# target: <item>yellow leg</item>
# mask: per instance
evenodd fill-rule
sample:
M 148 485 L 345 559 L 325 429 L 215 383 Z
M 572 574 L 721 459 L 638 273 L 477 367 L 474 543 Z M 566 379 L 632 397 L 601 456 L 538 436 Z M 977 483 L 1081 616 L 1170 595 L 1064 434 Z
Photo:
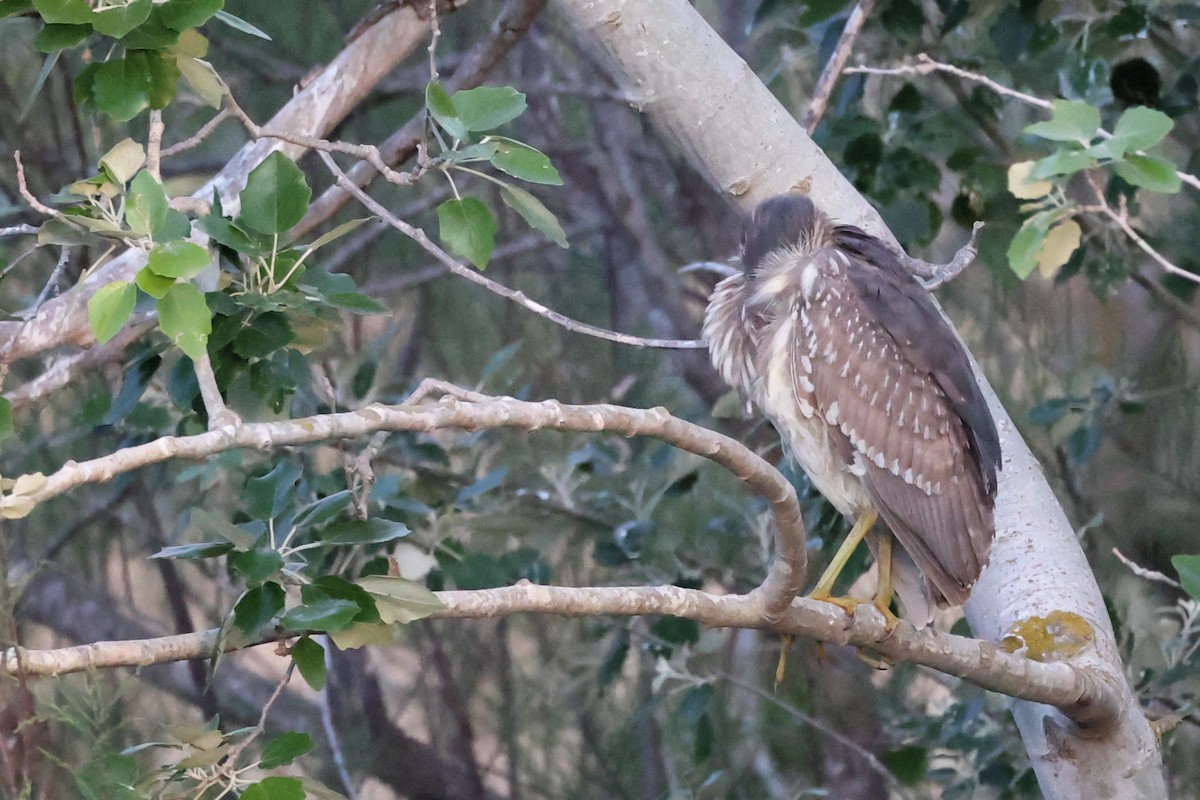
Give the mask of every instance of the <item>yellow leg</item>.
M 852 598 L 832 596 L 832 587 L 858 545 L 873 526 L 877 518 L 877 512 L 871 508 L 859 517 L 846 539 L 839 548 L 808 598 L 832 603 L 843 608 L 848 612 L 852 612 L 859 602 Z
M 794 637 L 788 633 L 781 636 L 781 650 L 775 673 L 774 689 L 778 690 L 779 685 L 783 682 L 786 672 L 788 652 L 794 641 Z
M 895 628 L 899 620 L 890 610 L 893 594 L 892 569 L 892 555 L 893 541 L 891 531 L 886 531 L 880 534 L 878 553 L 878 585 L 873 604 L 881 613 L 887 622 L 889 632 Z

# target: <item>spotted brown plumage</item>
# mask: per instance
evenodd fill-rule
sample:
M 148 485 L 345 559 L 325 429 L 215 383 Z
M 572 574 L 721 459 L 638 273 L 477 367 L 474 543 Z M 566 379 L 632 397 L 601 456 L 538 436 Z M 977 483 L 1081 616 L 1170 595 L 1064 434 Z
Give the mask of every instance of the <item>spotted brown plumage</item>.
M 843 514 L 858 521 L 876 509 L 900 544 L 894 555 L 896 586 L 907 615 L 922 623 L 929 617 L 929 602 L 963 604 L 985 563 L 994 533 L 993 508 L 1001 453 L 996 429 L 962 347 L 923 288 L 880 241 L 851 226 L 836 226 L 804 195 L 775 196 L 755 209 L 743 235 L 743 272 L 719 283 L 710 301 L 704 327 L 714 364 L 725 380 L 743 392 L 773 421 L 790 453 L 806 471 L 816 488 Z

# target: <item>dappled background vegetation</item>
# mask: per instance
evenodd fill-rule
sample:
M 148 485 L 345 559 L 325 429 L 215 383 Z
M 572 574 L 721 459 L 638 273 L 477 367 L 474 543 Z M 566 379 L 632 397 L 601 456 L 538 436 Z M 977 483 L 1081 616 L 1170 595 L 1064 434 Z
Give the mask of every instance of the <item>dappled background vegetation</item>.
M 771 687 L 779 641 L 748 631 L 708 631 L 674 619 L 443 621 L 406 626 L 390 646 L 328 651 L 327 693 L 320 697 L 294 679 L 271 711 L 271 729 L 309 731 L 319 746 L 296 765 L 346 794 L 383 798 L 885 797 L 1037 797 L 1036 784 L 1000 699 L 909 665 L 879 672 L 850 653 L 796 644 L 783 683 Z M 1080 212 L 1081 247 L 1021 279 L 1009 246 L 1031 213 L 1008 189 L 1009 166 L 1053 154 L 1064 145 L 1023 130 L 1051 114 L 958 75 L 843 75 L 813 136 L 879 210 L 911 254 L 944 262 L 982 219 L 980 259 L 939 297 L 1048 472 L 1095 568 L 1148 714 L 1183 720 L 1164 740 L 1176 797 L 1196 794 L 1196 673 L 1187 648 L 1197 634 L 1178 590 L 1134 574 L 1112 551 L 1174 577 L 1171 555 L 1200 552 L 1200 312 L 1192 279 L 1168 274 L 1101 212 L 1084 173 L 1062 178 L 1053 202 Z M 521 579 L 567 585 L 669 583 L 740 592 L 759 583 L 771 554 L 761 506 L 719 468 L 653 441 L 551 433 L 393 434 L 375 456 L 371 515 L 395 524 L 360 547 L 329 552 L 324 567 L 355 574 L 386 569 L 386 555 L 431 589 L 499 587 Z M 223 305 L 210 348 L 231 405 L 248 420 L 399 402 L 426 376 L 520 398 L 658 406 L 744 439 L 774 462 L 781 454 L 771 427 L 745 415 L 698 351 L 640 350 L 568 332 L 453 276 L 400 233 L 371 220 L 315 255 L 322 268 L 347 275 L 387 313 L 285 314 Z M 587 45 L 551 13 L 541 13 L 485 81 L 525 92 L 529 109 L 501 130 L 550 156 L 563 185 L 526 185 L 557 218 L 571 246 L 562 249 L 505 203 L 492 182 L 456 173 L 457 190 L 483 200 L 499 225 L 486 275 L 578 320 L 643 336 L 694 339 L 712 279 L 681 266 L 735 255 L 741 222 L 735 210 L 660 139 L 588 56 Z M 273 454 L 233 452 L 200 464 L 172 463 L 77 492 L 6 528 L 0 557 L 15 586 L 4 599 L 3 639 L 36 647 L 220 626 L 246 583 L 220 559 L 147 560 L 151 553 L 196 539 L 187 510 L 197 506 L 235 523 L 266 520 L 347 488 L 346 464 L 362 446 L 348 442 Z M 1188 173 L 1200 171 L 1197 56 L 1200 6 L 1160 4 L 880 0 L 870 11 L 850 63 L 894 68 L 923 53 L 1039 98 L 1081 101 L 1096 107 L 1109 130 L 1129 107 L 1148 106 L 1169 115 L 1175 128 L 1153 152 Z M 284 661 L 263 649 L 226 658 L 210 681 L 206 664 L 0 686 L 0 714 L 13 764 L 28 747 L 33 775 L 0 764 L 0 795 L 65 798 L 114 774 L 104 755 L 220 717 L 226 729 L 255 723 Z M 15 433 L 0 444 L 0 474 L 45 470 L 172 432 L 199 432 L 206 422 L 188 362 L 157 333 L 140 338 L 45 401 L 14 405 Z M 126 135 L 145 141 L 146 114 L 122 124 L 97 114 L 72 81 L 105 50 L 65 49 L 44 75 L 34 16 L 0 19 L 0 226 L 41 222 L 19 197 L 11 153 L 21 150 L 31 191 L 43 198 L 95 173 L 97 160 Z M 373 6 L 368 2 L 229 3 L 224 9 L 269 34 L 271 42 L 215 20 L 206 25 L 210 60 L 250 117 L 264 123 Z M 728 0 L 695 4 L 797 117 L 801 117 L 853 3 Z M 1111 208 L 1125 207 L 1142 237 L 1180 271 L 1200 271 L 1193 235 L 1199 222 L 1196 190 L 1098 168 L 1095 176 Z M 376 144 L 425 110 L 430 63 L 418 52 L 385 81 L 331 138 Z M 57 247 L 28 252 L 30 237 L 5 237 L 0 301 L 11 316 L 33 305 L 60 260 Z M 247 140 L 244 128 L 229 120 L 201 145 L 163 162 L 163 180 L 171 196 L 197 189 Z M 539 4 L 477 0 L 442 20 L 435 62 L 450 77 L 504 8 Z M 455 191 L 439 171 L 403 188 L 380 183 L 371 193 L 402 219 L 436 233 L 437 207 Z M 214 112 L 185 89 L 165 113 L 168 145 L 195 132 Z M 798 474 L 814 543 L 827 547 L 845 526 Z M 51 293 L 71 287 L 102 252 L 79 245 L 55 274 Z M 12 365 L 3 388 L 11 392 L 46 368 L 36 358 Z M 316 196 L 331 180 L 313 156 L 299 161 Z M 367 214 L 353 204 L 305 237 Z

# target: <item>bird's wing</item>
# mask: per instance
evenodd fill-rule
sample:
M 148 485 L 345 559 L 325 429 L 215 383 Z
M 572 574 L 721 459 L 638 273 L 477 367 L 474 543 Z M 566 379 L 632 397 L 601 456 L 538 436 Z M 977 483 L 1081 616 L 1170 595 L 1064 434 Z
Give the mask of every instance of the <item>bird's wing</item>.
M 815 253 L 813 263 L 820 267 L 801 315 L 801 339 L 794 350 L 798 373 L 811 380 L 817 410 L 838 440 L 852 470 L 860 474 L 882 517 L 939 593 L 954 603 L 964 602 L 986 559 L 992 537 L 991 502 L 983 491 L 966 424 L 932 373 L 911 361 L 858 290 L 852 274 L 855 269 L 869 269 L 844 252 L 831 248 Z
M 924 288 L 902 266 L 895 255 L 879 240 L 852 226 L 840 226 L 834 231 L 837 245 L 852 257 L 848 277 L 863 301 L 892 337 L 906 359 L 929 374 L 948 397 L 955 412 L 965 423 L 977 464 L 974 474 L 978 476 L 984 495 L 995 497 L 996 477 L 1001 465 L 1001 449 L 994 421 L 975 378 L 965 351 Z

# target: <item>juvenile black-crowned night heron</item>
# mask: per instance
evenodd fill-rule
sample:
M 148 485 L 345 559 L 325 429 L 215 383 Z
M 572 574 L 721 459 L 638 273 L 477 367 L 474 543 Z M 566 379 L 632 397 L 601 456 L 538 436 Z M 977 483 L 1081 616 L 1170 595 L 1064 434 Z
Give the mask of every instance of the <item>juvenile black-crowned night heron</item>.
M 886 530 L 870 540 L 879 562 L 880 584 L 874 603 L 888 617 L 893 583 L 908 618 L 919 626 L 929 622 L 933 603 L 963 605 L 986 562 L 994 533 L 993 510 L 1001 452 L 997 432 L 964 350 L 922 286 L 881 241 L 852 226 L 836 225 L 803 194 L 788 194 L 767 200 L 754 211 L 743 231 L 742 272 L 720 282 L 709 301 L 704 328 L 714 364 L 724 379 L 756 404 L 774 423 L 790 456 L 802 466 L 816 488 L 855 525 L 810 596 L 853 608 L 853 600 L 832 597 L 832 585 L 856 546 L 881 517 L 897 541 L 894 551 Z

